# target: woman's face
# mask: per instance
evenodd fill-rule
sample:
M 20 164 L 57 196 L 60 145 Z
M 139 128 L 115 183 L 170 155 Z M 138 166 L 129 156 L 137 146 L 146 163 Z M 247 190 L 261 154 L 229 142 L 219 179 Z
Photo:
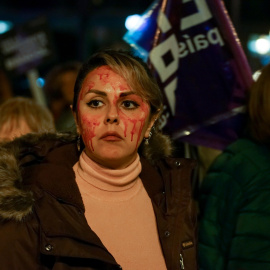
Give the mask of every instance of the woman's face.
M 144 137 L 148 137 L 153 122 L 150 118 L 150 105 L 135 93 L 136 89 L 131 89 L 125 80 L 119 75 L 114 72 L 107 66 L 101 66 L 88 74 L 84 80 L 78 99 L 77 108 L 77 115 L 76 115 L 78 131 L 81 135 L 86 148 L 86 153 L 91 159 L 104 166 L 109 168 L 118 169 L 126 167 L 135 160 L 138 148 Z

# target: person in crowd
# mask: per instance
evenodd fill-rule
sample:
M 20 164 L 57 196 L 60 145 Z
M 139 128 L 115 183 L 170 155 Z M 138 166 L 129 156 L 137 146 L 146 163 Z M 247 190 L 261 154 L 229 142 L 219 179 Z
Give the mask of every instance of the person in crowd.
M 198 163 L 198 168 L 199 186 L 200 186 L 209 168 L 213 162 L 217 157 L 217 156 L 221 154 L 222 150 L 208 147 L 199 145 L 195 148 L 197 148 L 197 155 L 196 159 Z
M 55 127 L 53 117 L 51 113 L 47 108 L 40 105 L 36 103 L 33 99 L 25 97 L 21 97 L 17 96 L 8 99 L 0 105 L 0 141 L 9 141 L 15 138 L 31 132 L 44 132 L 46 131 L 51 132 L 55 131 Z
M 73 101 L 73 92 L 74 86 L 81 64 L 80 62 L 74 61 L 71 61 L 63 63 L 57 65 L 50 70 L 46 76 L 45 80 L 44 91 L 47 97 L 48 101 L 48 108 L 52 111 L 56 125 L 56 129 L 59 131 L 73 131 L 74 127 L 76 130 L 76 128 L 73 116 L 70 107 Z
M 191 189 L 191 175 L 196 165 L 195 160 L 171 157 L 172 143 L 168 136 L 162 134 L 158 127 L 159 117 L 162 111 L 163 96 L 153 76 L 143 61 L 128 52 L 111 50 L 104 50 L 96 53 L 82 65 L 75 84 L 72 110 L 75 118 L 77 134 L 64 133 L 35 135 L 31 134 L 18 139 L 9 144 L 0 147 L 0 165 L 5 167 L 0 178 L 0 236 L 0 249 L 1 267 L 11 270 L 24 269 L 108 269 L 173 270 L 180 269 L 193 270 L 197 269 L 197 243 L 196 226 L 197 214 L 194 207 Z
M 0 104 L 1 104 L 8 99 L 14 96 L 13 89 L 12 85 L 6 73 L 3 69 L 0 68 Z
M 243 137 L 231 144 L 215 161 L 210 168 L 202 184 L 199 202 L 200 207 L 199 238 L 199 259 L 200 269 L 207 270 L 236 270 L 270 269 L 270 234 L 269 230 L 270 214 L 270 132 L 270 64 L 263 68 L 260 76 L 253 84 L 249 92 L 248 103 L 248 126 Z

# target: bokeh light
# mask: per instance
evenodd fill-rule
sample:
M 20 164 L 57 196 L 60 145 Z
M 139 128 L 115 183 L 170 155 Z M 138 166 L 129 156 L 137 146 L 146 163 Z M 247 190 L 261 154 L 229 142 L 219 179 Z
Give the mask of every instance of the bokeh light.
M 142 19 L 140 15 L 136 14 L 132 15 L 131 15 L 126 18 L 125 25 L 126 29 L 130 31 L 130 30 L 134 30 L 138 28 L 141 24 L 142 23 Z

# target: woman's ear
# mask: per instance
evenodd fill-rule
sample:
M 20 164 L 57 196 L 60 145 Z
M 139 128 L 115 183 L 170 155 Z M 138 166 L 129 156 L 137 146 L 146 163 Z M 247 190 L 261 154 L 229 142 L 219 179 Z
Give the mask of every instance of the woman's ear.
M 154 115 L 149 123 L 147 130 L 145 131 L 144 138 L 149 138 L 150 136 L 151 131 L 157 119 L 157 116 L 159 115 Z
M 162 109 L 158 109 L 155 114 L 153 114 L 149 123 L 149 125 L 145 133 L 145 136 L 143 137 L 148 138 L 150 134 L 150 137 L 151 137 L 150 133 L 151 133 L 152 128 L 154 127 L 155 123 L 162 113 Z

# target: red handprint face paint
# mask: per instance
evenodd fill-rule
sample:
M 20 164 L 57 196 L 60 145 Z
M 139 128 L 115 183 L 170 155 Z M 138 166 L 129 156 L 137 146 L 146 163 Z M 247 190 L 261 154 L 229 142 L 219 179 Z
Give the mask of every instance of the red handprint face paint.
M 90 72 L 86 77 L 82 85 L 78 101 L 78 107 L 77 116 L 78 126 L 85 145 L 87 155 L 95 161 L 106 167 L 113 168 L 123 168 L 129 165 L 136 158 L 138 148 L 144 136 L 148 136 L 152 123 L 150 120 L 150 105 L 136 93 L 136 89 L 132 89 L 122 77 L 113 71 L 107 66 L 102 66 Z

